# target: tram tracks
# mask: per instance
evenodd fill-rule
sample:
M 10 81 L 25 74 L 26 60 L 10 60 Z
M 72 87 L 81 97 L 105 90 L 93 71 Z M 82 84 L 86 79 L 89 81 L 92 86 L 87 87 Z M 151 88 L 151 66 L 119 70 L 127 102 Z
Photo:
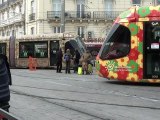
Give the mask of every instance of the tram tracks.
M 86 86 L 88 87 L 83 86 L 79 86 L 79 88 L 92 90 L 97 92 L 90 92 L 86 93 L 88 92 L 73 91 L 52 89 L 42 88 L 27 86 L 22 86 L 20 87 L 25 87 L 39 89 L 49 90 L 56 91 L 70 92 L 74 92 L 88 94 L 92 94 L 96 95 L 96 94 L 100 95 L 113 94 L 119 96 L 127 97 L 131 97 L 133 98 L 145 100 L 155 102 L 160 101 L 160 99 L 152 97 L 147 97 L 134 94 L 130 94 L 130 93 L 119 90 L 112 90 L 108 89 L 94 88 L 90 87 Z M 12 74 L 15 75 L 19 77 L 27 77 L 31 79 L 35 78 L 36 79 L 45 79 L 45 81 L 46 83 L 48 79 L 49 82 L 50 80 L 54 83 L 52 84 L 62 84 L 60 81 L 61 81 L 61 78 L 51 78 L 44 74 L 42 74 L 43 76 L 44 77 L 40 76 L 32 76 L 26 75 Z M 71 79 L 70 78 L 68 79 L 75 82 L 82 81 L 80 80 L 74 80 L 78 78 L 73 79 L 75 78 Z M 160 94 L 158 93 L 160 92 L 156 91 L 148 90 L 148 92 L 149 92 L 153 93 L 152 92 Z M 146 88 L 145 90 L 141 88 L 137 88 L 136 86 L 136 91 L 137 89 L 143 91 L 147 92 L 146 91 Z M 86 82 L 103 82 L 98 80 L 96 81 L 94 81 L 90 80 Z M 134 88 L 130 88 L 129 86 L 125 86 L 125 88 L 132 89 L 134 90 Z M 68 84 L 67 84 L 63 84 L 64 85 L 73 86 Z M 37 74 L 39 75 L 39 73 L 34 73 Z M 58 79 L 58 82 L 53 82 L 56 81 L 57 81 Z
M 92 117 L 96 118 L 100 120 L 112 120 L 112 119 L 105 116 L 104 116 L 97 114 L 91 112 L 86 110 L 86 108 L 84 111 L 84 109 L 71 106 L 64 104 L 62 102 L 52 101 L 49 100 L 56 100 L 61 101 L 59 100 L 68 101 L 72 101 L 73 103 L 73 100 L 66 99 L 56 98 L 46 97 L 35 95 L 27 94 L 22 92 L 14 91 L 12 89 L 11 93 L 12 91 L 12 94 L 21 95 L 33 98 L 36 98 L 47 103 L 56 105 L 62 107 L 67 108 L 67 109 L 75 111 L 83 114 L 88 115 Z
M 12 89 L 11 93 L 14 94 L 28 97 L 35 98 L 39 100 L 48 103 L 46 104 L 51 104 L 66 108 L 70 110 L 84 114 L 92 117 L 96 118 L 96 120 L 114 120 L 113 117 L 106 115 L 106 114 L 93 111 L 91 109 L 87 109 L 80 106 L 79 107 L 75 106 L 72 104 L 66 104 L 65 102 L 79 103 L 97 105 L 101 105 L 121 107 L 127 107 L 128 109 L 132 108 L 147 109 L 158 110 L 159 112 L 160 108 L 151 107 L 139 106 L 130 105 L 116 104 L 104 103 L 100 102 L 96 102 L 84 100 L 84 101 L 82 100 L 68 99 L 52 97 L 47 97 L 36 95 L 34 95 L 26 93 L 13 90 Z M 123 117 L 127 117 L 126 116 L 120 115 L 119 116 L 123 118 Z
M 21 86 L 23 85 L 19 86 L 20 87 L 25 87 L 39 89 L 48 90 L 57 91 L 70 92 L 74 93 L 74 92 L 86 94 L 90 94 L 97 95 L 95 94 L 101 95 L 105 95 L 110 94 L 118 96 L 128 97 L 132 97 L 133 98 L 145 100 L 155 102 L 160 101 L 160 99 L 152 97 L 147 97 L 134 94 L 130 94 L 130 93 L 118 90 L 102 89 L 90 87 L 86 86 L 88 87 L 82 86 L 76 86 L 79 88 L 84 89 L 88 89 L 87 91 L 91 90 L 96 92 L 87 92 L 79 91 L 69 90 L 71 91 L 67 90 L 68 91 L 64 90 L 59 90 L 55 89 L 51 88 L 53 89 L 45 88 L 36 87 L 26 86 Z M 59 83 L 59 81 L 57 82 L 53 82 L 54 85 L 55 84 L 59 84 L 61 85 L 61 83 Z M 62 85 L 66 85 L 72 87 L 74 86 L 68 84 L 64 84 Z M 134 88 L 129 88 L 129 86 L 126 86 L 126 88 L 132 89 Z M 53 81 L 53 79 L 49 79 L 47 80 L 51 80 Z M 154 91 L 148 91 L 152 93 Z M 75 81 L 74 79 L 75 83 L 76 82 L 80 80 Z M 147 90 L 143 90 L 141 91 L 145 91 Z M 45 82 L 47 82 L 46 79 Z M 58 79 L 60 79 L 59 77 Z M 54 81 L 56 81 L 55 79 Z M 95 82 L 94 80 L 93 82 Z M 157 93 L 159 93 L 158 91 Z
M 51 97 L 47 97 L 38 95 L 34 95 L 23 92 L 20 92 L 15 90 L 11 90 L 12 94 L 24 95 L 27 96 L 40 98 L 54 100 L 60 100 L 73 102 L 84 103 L 96 104 L 103 105 L 119 106 L 127 107 L 136 108 L 142 108 L 149 109 L 160 110 L 160 107 L 155 107 L 143 106 L 137 105 L 121 104 L 111 103 L 103 102 L 93 101 L 85 100 L 71 99 L 65 98 Z M 89 92 L 72 91 L 65 90 L 49 89 L 41 88 L 39 89 L 48 90 L 59 91 L 63 92 L 67 92 L 78 93 L 85 94 L 100 95 L 107 95 L 105 94 L 104 94 L 100 93 L 102 94 Z M 37 90 L 37 87 L 32 87 L 33 88 L 36 88 Z M 29 88 L 32 88 L 30 86 Z
M 18 87 L 22 87 L 34 89 L 54 91 L 61 92 L 75 93 L 84 94 L 98 95 L 106 96 L 106 94 L 117 95 L 117 96 L 128 97 L 135 99 L 139 99 L 148 101 L 153 102 L 160 102 L 160 99 L 154 98 L 148 98 L 136 95 L 133 95 L 126 92 L 118 91 L 120 90 L 115 90 L 105 89 L 97 88 L 82 86 L 76 86 L 83 89 L 88 89 L 87 92 L 75 90 L 74 90 L 56 89 L 40 87 L 31 86 L 23 85 L 14 85 L 12 86 Z M 83 103 L 90 104 L 105 105 L 116 106 L 132 108 L 150 109 L 155 110 L 160 110 L 159 106 L 154 107 L 139 105 L 133 105 L 121 104 L 102 102 L 94 101 L 84 100 L 72 99 L 57 97 L 51 97 L 39 96 L 30 94 L 17 91 L 13 90 L 11 90 L 13 94 L 25 95 L 26 96 L 35 97 L 40 99 L 51 100 L 65 101 L 72 102 Z M 34 76 L 24 75 L 12 74 L 20 77 L 25 77 L 39 79 L 45 79 L 47 81 L 53 80 L 56 81 L 61 79 L 62 78 L 57 78 L 55 79 L 51 78 L 44 74 L 41 76 Z M 101 82 L 99 81 L 89 81 L 92 82 Z M 80 80 L 74 80 L 76 82 Z M 153 92 L 155 91 L 151 91 L 149 92 Z M 73 80 L 72 78 L 71 81 Z M 37 74 L 36 72 L 35 74 Z M 60 82 L 59 80 L 58 82 Z M 127 87 L 129 87 L 128 85 Z M 143 89 L 142 90 L 143 92 Z

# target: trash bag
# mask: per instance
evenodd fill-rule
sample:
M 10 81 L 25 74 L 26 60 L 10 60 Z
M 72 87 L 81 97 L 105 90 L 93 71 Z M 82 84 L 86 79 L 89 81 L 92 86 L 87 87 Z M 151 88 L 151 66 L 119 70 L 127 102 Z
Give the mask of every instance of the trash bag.
M 78 75 L 82 75 L 83 71 L 82 72 L 82 67 L 79 66 L 78 69 Z

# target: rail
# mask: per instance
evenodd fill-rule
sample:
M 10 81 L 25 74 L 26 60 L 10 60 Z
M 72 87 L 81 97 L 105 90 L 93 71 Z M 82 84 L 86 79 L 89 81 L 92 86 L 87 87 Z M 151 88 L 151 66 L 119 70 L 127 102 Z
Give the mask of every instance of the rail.
M 19 119 L 15 117 L 15 116 L 8 112 L 7 112 L 4 110 L 0 108 L 0 120 L 3 118 L 4 120 L 4 118 L 10 120 L 19 120 Z

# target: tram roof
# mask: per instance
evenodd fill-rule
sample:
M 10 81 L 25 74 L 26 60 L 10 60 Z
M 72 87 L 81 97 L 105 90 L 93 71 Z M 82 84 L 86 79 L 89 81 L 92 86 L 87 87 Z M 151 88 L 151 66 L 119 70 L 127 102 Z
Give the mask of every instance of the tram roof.
M 62 38 L 68 39 L 78 37 L 73 35 L 74 34 L 66 33 L 54 33 L 52 34 L 43 34 L 29 35 L 21 35 L 14 37 L 18 40 L 26 40 L 41 39 L 64 39 Z M 0 40 L 2 41 L 6 40 L 10 40 L 11 36 L 0 36 Z
M 55 33 L 51 34 L 43 34 L 29 35 L 24 35 L 16 37 L 16 39 L 50 39 L 54 38 L 58 39 L 67 38 L 74 38 L 74 35 L 73 34 L 65 33 Z
M 119 15 L 115 21 L 115 23 L 124 22 L 130 22 L 145 21 L 159 21 L 160 19 L 160 5 L 158 6 L 144 6 L 138 7 L 140 6 L 134 6 L 123 12 Z

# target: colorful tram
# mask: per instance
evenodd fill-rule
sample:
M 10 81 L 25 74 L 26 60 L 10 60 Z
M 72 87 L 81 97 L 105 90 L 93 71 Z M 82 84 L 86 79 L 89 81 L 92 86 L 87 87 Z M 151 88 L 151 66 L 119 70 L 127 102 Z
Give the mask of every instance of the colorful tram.
M 59 48 L 62 48 L 63 54 L 68 48 L 70 49 L 72 54 L 74 53 L 75 49 L 78 49 L 81 55 L 85 50 L 85 46 L 83 44 L 82 40 L 78 37 L 74 37 L 74 36 L 69 34 L 57 33 L 58 34 L 44 35 L 26 35 L 14 38 L 10 37 L 1 38 L 0 43 L 0 53 L 6 54 L 8 56 L 11 67 L 23 68 L 27 68 L 28 66 L 28 60 L 29 56 L 33 56 L 31 57 L 36 58 L 37 66 L 39 68 L 45 68 L 57 66 L 56 65 L 57 60 L 56 62 L 57 50 L 58 52 Z
M 118 80 L 125 81 L 137 82 L 141 82 L 160 83 L 160 6 L 149 6 L 141 7 L 135 6 L 121 13 L 115 21 L 109 34 L 107 35 L 105 40 L 96 59 L 96 68 L 99 75 L 100 76 L 105 78 Z

